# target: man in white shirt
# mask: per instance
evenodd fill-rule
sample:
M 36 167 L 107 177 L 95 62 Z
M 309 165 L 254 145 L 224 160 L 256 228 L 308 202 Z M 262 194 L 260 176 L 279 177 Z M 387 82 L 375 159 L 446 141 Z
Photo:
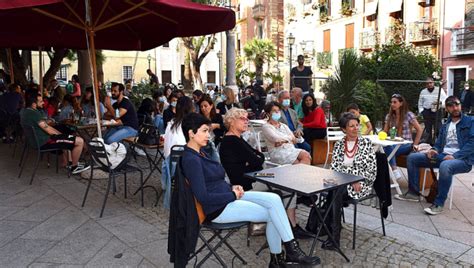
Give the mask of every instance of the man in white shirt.
M 451 96 L 446 99 L 446 109 L 449 114 L 448 121 L 441 128 L 435 144 L 427 153 L 411 153 L 407 159 L 407 167 L 409 183 L 409 189 L 404 195 L 395 195 L 395 198 L 402 200 L 419 202 L 419 171 L 421 166 L 425 168 L 430 166 L 430 161 L 433 161 L 433 167 L 439 168 L 438 185 L 438 189 L 437 194 L 432 206 L 423 210 L 428 214 L 433 215 L 441 213 L 452 183 L 453 175 L 461 173 L 466 173 L 470 171 L 474 162 L 474 118 L 464 115 L 462 111 L 460 100 L 455 96 Z
M 418 107 L 419 113 L 423 116 L 425 128 L 424 131 L 424 135 L 426 138 L 425 142 L 432 144 L 433 130 L 433 126 L 435 122 L 436 118 L 436 105 L 438 97 L 439 91 L 441 89 L 440 100 L 441 103 L 438 108 L 444 107 L 444 102 L 446 98 L 446 94 L 443 90 L 436 86 L 435 88 L 433 78 L 428 77 L 426 81 L 426 88 L 422 89 L 419 96 Z M 438 118 L 438 127 L 440 124 L 440 118 Z

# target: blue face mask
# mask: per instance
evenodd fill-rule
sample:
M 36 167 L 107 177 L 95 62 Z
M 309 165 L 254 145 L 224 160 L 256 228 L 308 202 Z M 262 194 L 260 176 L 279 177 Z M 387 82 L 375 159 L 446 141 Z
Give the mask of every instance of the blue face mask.
M 282 101 L 282 105 L 285 107 L 291 106 L 290 105 L 290 99 L 285 99 Z
M 226 95 L 222 94 L 224 95 L 221 95 L 221 100 L 224 101 L 227 99 Z
M 159 98 L 160 103 L 161 102 L 164 103 L 166 101 L 166 97 L 162 96 Z
M 169 104 L 173 107 L 176 107 L 177 103 L 177 101 L 174 101 Z
M 277 121 L 281 118 L 281 113 L 279 112 L 274 112 L 273 114 L 272 112 L 271 118 L 272 116 L 272 120 Z

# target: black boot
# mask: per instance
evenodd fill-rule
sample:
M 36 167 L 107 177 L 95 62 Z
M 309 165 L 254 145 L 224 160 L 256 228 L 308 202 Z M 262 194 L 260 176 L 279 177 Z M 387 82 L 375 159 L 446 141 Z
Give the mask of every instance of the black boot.
M 320 258 L 316 256 L 312 257 L 307 256 L 300 248 L 297 241 L 293 239 L 293 240 L 284 243 L 284 244 L 286 251 L 286 262 L 289 263 L 308 264 L 315 265 L 320 264 Z
M 271 258 L 269 266 L 269 268 L 281 268 L 285 267 L 285 263 L 284 252 L 283 252 L 279 254 L 271 254 Z

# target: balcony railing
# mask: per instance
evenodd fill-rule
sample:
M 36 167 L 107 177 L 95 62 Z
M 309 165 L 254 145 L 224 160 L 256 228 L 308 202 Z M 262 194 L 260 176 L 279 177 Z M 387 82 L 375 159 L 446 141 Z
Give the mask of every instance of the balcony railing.
M 456 28 L 452 30 L 451 41 L 451 54 L 454 55 L 459 55 L 474 54 L 474 27 L 469 27 L 471 28 Z
M 253 18 L 256 20 L 263 20 L 265 16 L 265 6 L 262 4 L 257 4 L 253 6 L 252 11 Z
M 418 42 L 422 42 L 436 40 L 438 37 L 438 25 L 437 20 L 433 19 L 432 20 L 418 21 L 410 23 L 408 32 L 409 36 L 409 41 L 413 43 Z
M 372 30 L 367 30 L 360 33 L 360 39 L 359 37 L 360 42 L 359 47 L 362 50 L 370 50 L 375 48 L 375 46 L 379 44 L 380 40 L 380 34 L 378 31 Z
M 317 63 L 319 68 L 325 69 L 332 65 L 332 52 L 318 52 L 317 55 Z
M 385 42 L 387 43 L 391 43 L 400 44 L 404 42 L 406 29 L 404 24 L 398 24 L 398 23 L 388 27 L 386 30 L 385 37 Z

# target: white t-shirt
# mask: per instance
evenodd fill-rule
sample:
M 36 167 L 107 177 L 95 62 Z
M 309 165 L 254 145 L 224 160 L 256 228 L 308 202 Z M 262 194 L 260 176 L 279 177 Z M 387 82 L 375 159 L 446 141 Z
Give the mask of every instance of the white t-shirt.
M 456 125 L 461 121 L 456 121 L 458 122 L 451 122 L 449 126 L 447 131 L 446 142 L 443 152 L 444 153 L 446 154 L 451 155 L 459 151 L 459 145 L 457 137 Z
M 172 146 L 177 145 L 185 145 L 186 141 L 180 124 L 175 128 L 171 128 L 173 124 L 173 120 L 171 120 L 167 125 L 167 127 L 165 131 L 164 140 L 164 154 L 165 158 L 169 156 L 171 151 Z
M 352 166 L 354 161 L 354 156 L 350 158 L 345 154 L 344 153 L 344 158 L 343 165 L 348 166 Z M 348 141 L 347 144 L 348 148 L 346 149 L 350 150 L 354 149 L 355 143 L 355 141 Z

